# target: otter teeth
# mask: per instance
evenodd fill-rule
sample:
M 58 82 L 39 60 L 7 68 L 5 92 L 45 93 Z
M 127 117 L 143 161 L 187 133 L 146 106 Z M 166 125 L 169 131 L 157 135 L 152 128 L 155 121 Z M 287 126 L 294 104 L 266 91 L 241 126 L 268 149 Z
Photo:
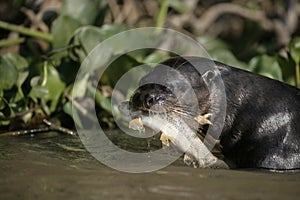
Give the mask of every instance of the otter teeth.
M 207 118 L 210 118 L 212 114 L 210 113 L 206 113 L 208 114 L 200 115 L 199 115 L 193 118 L 202 126 L 203 125 L 208 125 L 206 124 L 211 125 L 212 125 L 212 122 Z

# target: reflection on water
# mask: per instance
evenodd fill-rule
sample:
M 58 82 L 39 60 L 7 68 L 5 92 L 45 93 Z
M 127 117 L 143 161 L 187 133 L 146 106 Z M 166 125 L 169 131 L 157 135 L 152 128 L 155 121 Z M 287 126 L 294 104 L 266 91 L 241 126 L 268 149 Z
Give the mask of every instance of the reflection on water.
M 7 137 L 0 138 L 0 199 L 60 199 L 64 198 L 73 199 L 149 199 L 214 199 L 218 200 L 229 199 L 299 199 L 300 193 L 300 173 L 273 173 L 265 171 L 250 171 L 195 169 L 185 166 L 178 162 L 161 170 L 155 172 L 143 174 L 131 174 L 115 171 L 103 165 L 94 159 L 86 152 L 79 139 L 65 136 L 59 136 L 50 138 L 17 138 Z

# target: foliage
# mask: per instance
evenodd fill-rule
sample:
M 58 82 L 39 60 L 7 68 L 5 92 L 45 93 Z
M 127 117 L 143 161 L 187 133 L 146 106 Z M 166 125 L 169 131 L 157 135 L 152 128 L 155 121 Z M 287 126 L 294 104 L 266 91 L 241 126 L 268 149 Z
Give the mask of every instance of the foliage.
M 79 119 L 76 115 L 89 112 L 80 110 L 80 98 L 84 93 L 96 90 L 96 102 L 102 121 L 110 125 L 112 121 L 110 115 L 112 111 L 110 94 L 104 91 L 103 88 L 113 86 L 121 75 L 138 64 L 160 61 L 169 56 L 156 51 L 141 51 L 133 52 L 127 55 L 123 55 L 113 64 L 111 69 L 107 70 L 98 85 L 93 85 L 88 82 L 89 77 L 84 78 L 77 87 L 81 87 L 82 94 L 77 94 L 79 102 L 72 102 L 70 98 L 77 71 L 81 63 L 87 55 L 97 44 L 115 34 L 133 27 L 125 23 L 105 23 L 104 18 L 112 10 L 103 0 L 88 0 L 84 1 L 78 0 L 65 0 L 62 5 L 60 13 L 50 26 L 50 33 L 43 33 L 20 26 L 12 26 L 3 22 L 1 27 L 5 29 L 19 32 L 30 38 L 47 41 L 50 46 L 45 50 L 38 50 L 34 47 L 40 43 L 32 43 L 28 41 L 22 44 L 19 52 L 2 54 L 0 61 L 0 125 L 4 128 L 15 128 L 11 125 L 21 121 L 29 126 L 33 123 L 35 116 L 42 114 L 43 117 L 56 117 L 62 114 L 65 118 L 75 112 L 74 120 L 80 123 Z M 251 32 L 258 26 L 249 22 L 244 31 L 243 37 L 239 38 L 240 46 L 221 39 L 198 34 L 192 32 L 199 42 L 203 44 L 213 59 L 276 79 L 300 87 L 300 38 L 295 36 L 289 44 L 286 56 L 282 57 L 273 50 L 268 52 L 270 44 L 260 43 L 255 46 L 253 40 L 258 40 L 264 30 L 258 30 L 256 35 Z M 171 1 L 164 0 L 156 2 L 161 6 L 152 25 L 163 26 L 166 20 L 168 12 L 175 12 L 182 16 L 188 12 L 190 8 L 181 1 Z M 78 111 L 73 112 L 71 108 L 73 103 L 77 104 Z M 112 52 L 116 55 L 121 55 L 123 52 Z M 24 42 L 23 38 L 16 43 Z M 18 6 L 22 1 L 16 1 Z M 5 44 L 2 49 L 8 48 Z M 117 67 L 121 65 L 123 68 Z

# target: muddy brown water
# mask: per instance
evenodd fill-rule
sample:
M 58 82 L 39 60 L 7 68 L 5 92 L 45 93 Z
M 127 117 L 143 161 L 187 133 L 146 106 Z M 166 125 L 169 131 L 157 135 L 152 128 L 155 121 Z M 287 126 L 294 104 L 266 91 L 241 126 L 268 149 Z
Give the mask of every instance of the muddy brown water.
M 266 171 L 195 169 L 183 165 L 180 159 L 173 164 L 160 170 L 151 173 L 133 174 L 117 171 L 109 168 L 94 159 L 84 148 L 78 138 L 59 135 L 54 137 L 0 137 L 0 199 L 70 199 L 74 200 L 81 199 L 141 199 L 145 200 L 160 199 L 191 199 L 218 200 L 237 199 L 241 200 L 252 199 L 300 199 L 300 172 L 288 173 L 277 173 Z

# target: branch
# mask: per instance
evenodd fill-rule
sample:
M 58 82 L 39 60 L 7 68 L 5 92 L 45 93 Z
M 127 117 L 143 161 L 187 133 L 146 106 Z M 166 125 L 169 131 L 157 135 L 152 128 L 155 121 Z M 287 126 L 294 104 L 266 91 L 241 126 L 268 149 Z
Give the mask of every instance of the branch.
M 285 23 L 287 28 L 290 33 L 293 33 L 296 28 L 297 28 L 298 20 L 298 16 L 297 5 L 295 1 L 296 0 L 287 0 L 286 3 L 285 8 L 286 12 L 284 16 L 284 23 Z
M 0 40 L 0 48 L 10 46 L 16 45 L 24 42 L 25 40 L 25 38 L 15 38 L 13 39 L 6 39 Z
M 73 136 L 77 135 L 76 134 L 75 132 L 66 128 L 59 126 L 56 125 L 45 119 L 43 121 L 47 126 L 48 127 L 36 128 L 31 129 L 16 131 L 12 131 L 1 133 L 0 132 L 0 137 L 5 136 L 18 136 L 34 134 L 45 132 L 54 131 L 62 133 Z
M 27 28 L 20 26 L 7 23 L 3 21 L 0 21 L 0 28 L 12 31 L 21 33 L 21 34 L 29 36 L 35 38 L 42 39 L 46 41 L 51 42 L 52 40 L 52 35 L 47 33 L 45 33 L 38 31 Z
M 14 113 L 7 117 L 3 116 L 0 116 L 0 121 L 9 120 L 19 117 L 21 117 L 36 110 L 38 107 L 33 107 L 35 108 L 31 108 L 27 110 L 16 113 Z
M 237 15 L 242 17 L 256 22 L 262 25 L 263 28 L 271 31 L 273 26 L 271 21 L 266 17 L 264 12 L 259 10 L 252 10 L 248 9 L 236 4 L 228 3 L 221 3 L 215 5 L 211 7 L 196 21 L 200 22 L 195 27 L 197 32 L 205 32 L 208 28 L 215 20 L 221 16 L 226 14 L 230 14 Z
M 165 22 L 165 21 L 167 14 L 169 4 L 168 0 L 162 0 L 159 11 L 156 21 L 156 27 L 162 28 Z
M 252 21 L 256 22 L 261 25 L 261 27 L 267 31 L 271 31 L 275 32 L 279 45 L 286 46 L 290 41 L 292 33 L 296 30 L 298 22 L 298 13 L 299 8 L 294 0 L 287 0 L 285 7 L 285 15 L 280 19 L 272 19 L 268 18 L 265 12 L 260 10 L 252 10 L 233 3 L 223 3 L 217 4 L 209 8 L 197 21 L 195 28 L 197 32 L 205 32 L 213 23 L 216 19 L 223 15 L 227 14 L 231 14 L 239 16 Z
M 75 132 L 66 128 L 56 125 L 45 119 L 42 121 L 48 126 L 51 131 L 55 131 L 67 134 L 68 135 L 76 136 L 74 135 L 76 135 Z
M 109 7 L 112 14 L 112 16 L 114 20 L 115 23 L 120 23 L 124 20 L 123 13 L 121 11 L 120 6 L 119 8 L 118 4 L 116 0 L 111 0 L 107 1 L 107 3 Z
M 7 136 L 18 136 L 27 135 L 39 133 L 46 132 L 50 131 L 50 128 L 48 127 L 45 127 L 41 128 L 37 128 L 24 130 L 16 131 L 10 131 L 2 133 L 0 133 L 0 137 Z
M 49 33 L 49 29 L 45 23 L 44 23 L 39 15 L 34 13 L 33 11 L 24 7 L 23 6 L 20 10 L 24 13 L 31 22 L 31 28 L 35 30 L 38 29 L 39 29 L 43 32 L 45 33 Z

